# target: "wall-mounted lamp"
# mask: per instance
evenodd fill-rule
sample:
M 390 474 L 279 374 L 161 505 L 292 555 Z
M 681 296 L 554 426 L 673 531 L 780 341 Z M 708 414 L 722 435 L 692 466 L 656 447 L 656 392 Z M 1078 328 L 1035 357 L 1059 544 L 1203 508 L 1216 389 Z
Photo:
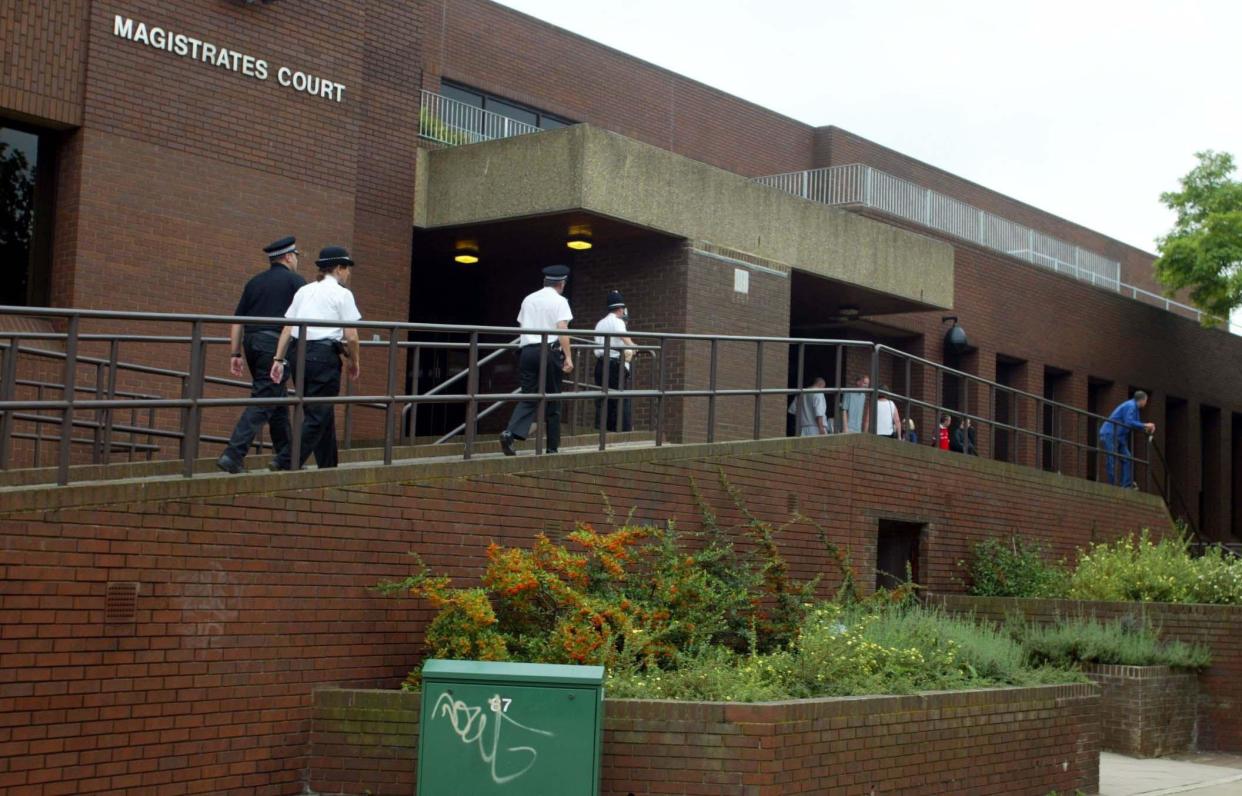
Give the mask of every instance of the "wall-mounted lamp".
M 476 264 L 480 261 L 478 244 L 472 240 L 461 240 L 456 243 L 455 250 L 454 261 L 460 264 Z
M 967 353 L 970 349 L 969 342 L 965 330 L 959 325 L 957 316 L 944 316 L 941 323 L 951 321 L 952 325 L 945 335 L 944 342 L 945 351 L 956 356 Z
M 566 246 L 570 249 L 576 251 L 583 251 L 590 250 L 593 246 L 591 231 L 587 225 L 571 226 L 566 242 Z

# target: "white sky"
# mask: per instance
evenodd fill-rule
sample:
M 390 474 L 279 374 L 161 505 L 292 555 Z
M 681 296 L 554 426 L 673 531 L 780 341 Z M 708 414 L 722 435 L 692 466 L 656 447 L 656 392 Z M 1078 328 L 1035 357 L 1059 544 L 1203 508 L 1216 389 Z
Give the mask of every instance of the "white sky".
M 832 124 L 1149 251 L 1173 220 L 1158 198 L 1194 165 L 1194 151 L 1211 148 L 1242 156 L 1242 42 L 1242 2 L 1008 0 L 941 2 L 885 0 L 499 0 L 506 5 L 812 125 Z

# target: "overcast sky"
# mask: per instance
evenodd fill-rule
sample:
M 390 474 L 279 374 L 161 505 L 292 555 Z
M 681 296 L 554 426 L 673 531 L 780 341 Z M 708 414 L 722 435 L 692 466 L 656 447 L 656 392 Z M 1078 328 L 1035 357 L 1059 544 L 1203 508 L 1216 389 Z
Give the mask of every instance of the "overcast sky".
M 1242 43 L 1242 2 L 1098 2 L 1094 0 L 911 2 L 901 0 L 499 0 L 506 5 L 815 126 L 832 124 L 1149 251 L 1173 220 L 1158 198 L 1194 165 L 1193 152 L 1210 148 L 1242 155 Z

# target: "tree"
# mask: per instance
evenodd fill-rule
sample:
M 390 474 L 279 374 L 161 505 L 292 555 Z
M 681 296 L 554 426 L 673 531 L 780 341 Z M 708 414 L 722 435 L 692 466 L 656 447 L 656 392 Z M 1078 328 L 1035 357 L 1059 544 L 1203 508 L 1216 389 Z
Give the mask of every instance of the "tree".
M 1214 325 L 1229 317 L 1232 310 L 1242 304 L 1242 183 L 1232 177 L 1235 167 L 1231 154 L 1209 150 L 1196 153 L 1198 164 L 1181 181 L 1181 191 L 1162 193 L 1161 201 L 1178 214 L 1172 232 L 1157 241 L 1159 256 L 1155 264 L 1156 275 L 1170 293 L 1189 287 L 1191 300 L 1204 312 L 1204 325 Z
M 25 303 L 29 273 L 30 250 L 34 220 L 34 173 L 23 152 L 0 141 L 0 263 L 3 282 L 0 286 L 0 304 L 18 304 Z

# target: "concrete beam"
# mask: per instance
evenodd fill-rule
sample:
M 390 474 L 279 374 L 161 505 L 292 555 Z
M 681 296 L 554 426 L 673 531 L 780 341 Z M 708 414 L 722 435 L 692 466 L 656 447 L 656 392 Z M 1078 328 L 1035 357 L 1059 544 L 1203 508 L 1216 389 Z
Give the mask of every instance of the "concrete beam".
M 746 178 L 586 124 L 568 128 L 430 152 L 418 166 L 426 168 L 426 190 L 419 190 L 414 215 L 417 224 L 430 228 L 454 227 L 583 210 L 696 242 L 706 242 L 831 279 L 896 296 L 929 308 L 946 309 L 953 307 L 953 247 L 944 242 L 751 182 Z

